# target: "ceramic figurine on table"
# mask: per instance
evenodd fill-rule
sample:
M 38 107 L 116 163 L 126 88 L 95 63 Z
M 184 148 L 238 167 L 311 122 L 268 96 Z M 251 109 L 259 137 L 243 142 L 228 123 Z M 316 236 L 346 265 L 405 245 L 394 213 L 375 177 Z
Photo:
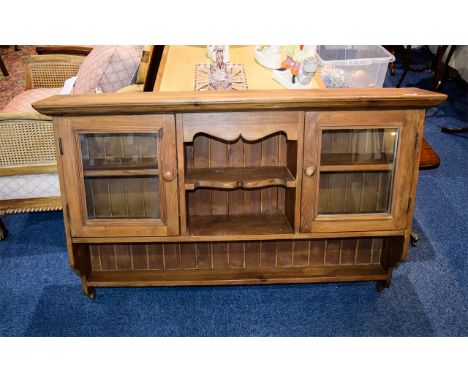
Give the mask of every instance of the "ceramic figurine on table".
M 223 57 L 223 62 L 227 64 L 230 60 L 229 49 L 229 45 L 208 45 L 207 48 L 207 54 L 210 59 L 214 62 L 218 61 L 217 60 L 217 53 L 218 55 L 220 51 L 222 51 Z
M 209 56 L 213 62 L 208 64 L 204 63 L 195 65 L 195 90 L 199 91 L 210 90 L 219 90 L 223 91 L 230 90 L 238 90 L 247 89 L 247 84 L 244 65 L 230 63 L 228 58 L 226 56 L 229 52 L 226 45 L 211 45 L 206 48 Z
M 267 68 L 272 69 L 276 69 L 280 67 L 282 59 L 282 50 L 280 46 L 272 45 L 260 45 L 255 47 L 255 59 L 258 63 Z
M 312 88 L 312 79 L 317 69 L 317 62 L 315 56 L 315 46 L 309 46 L 300 45 L 296 46 L 289 46 L 284 49 L 287 55 L 285 59 L 281 64 L 281 68 L 277 69 L 272 72 L 272 77 L 285 87 L 289 89 L 308 89 Z
M 209 90 L 228 90 L 232 88 L 232 84 L 231 77 L 227 71 L 224 46 L 218 46 L 213 49 L 214 55 L 214 63 L 210 65 L 210 86 Z

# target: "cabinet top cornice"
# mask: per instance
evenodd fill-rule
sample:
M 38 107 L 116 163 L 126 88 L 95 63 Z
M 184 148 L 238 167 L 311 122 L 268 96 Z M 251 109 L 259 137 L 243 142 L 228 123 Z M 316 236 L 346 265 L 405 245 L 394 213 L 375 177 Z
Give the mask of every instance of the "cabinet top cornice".
M 121 94 L 117 93 L 74 95 L 59 95 L 50 97 L 33 104 L 34 108 L 40 113 L 52 116 L 104 115 L 160 113 L 169 112 L 239 111 L 258 110 L 337 110 L 368 109 L 423 109 L 435 106 L 446 100 L 447 95 L 415 88 L 370 88 L 368 89 L 336 89 L 253 91 L 201 92 L 170 92 Z

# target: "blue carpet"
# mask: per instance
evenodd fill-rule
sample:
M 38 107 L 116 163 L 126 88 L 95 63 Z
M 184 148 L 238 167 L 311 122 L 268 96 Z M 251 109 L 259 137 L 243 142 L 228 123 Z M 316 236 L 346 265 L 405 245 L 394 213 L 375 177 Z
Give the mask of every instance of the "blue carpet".
M 468 123 L 468 96 L 450 82 L 443 89 L 451 98 L 441 106 L 428 111 L 425 136 L 441 157 L 442 165 L 437 169 L 420 172 L 414 227 L 421 237 L 418 246 L 410 248 L 409 259 L 395 270 L 392 286 L 381 293 L 376 292 L 375 283 L 330 284 L 212 287 L 134 288 L 99 289 L 97 300 L 91 301 L 82 295 L 79 279 L 68 264 L 62 216 L 60 212 L 13 215 L 4 218 L 10 233 L 8 239 L 0 244 L 0 335 L 5 336 L 468 336 L 468 138 L 441 134 L 441 126 L 461 127 Z M 409 73 L 403 86 L 410 84 L 424 88 L 430 87 L 430 73 Z M 402 71 L 398 64 L 395 77 L 387 76 L 385 86 L 394 86 Z M 424 62 L 431 58 L 428 52 L 421 50 L 415 53 L 417 59 Z

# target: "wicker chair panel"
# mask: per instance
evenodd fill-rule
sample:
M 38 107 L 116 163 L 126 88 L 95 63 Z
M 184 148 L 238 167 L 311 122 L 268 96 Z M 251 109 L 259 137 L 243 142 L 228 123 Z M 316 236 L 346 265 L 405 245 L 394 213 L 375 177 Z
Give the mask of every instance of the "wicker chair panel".
M 64 83 L 67 79 L 76 75 L 81 64 L 72 62 L 68 63 L 58 63 L 54 62 L 53 64 L 49 63 L 30 63 L 28 64 L 31 75 L 32 88 L 45 88 L 62 87 Z
M 0 121 L 0 167 L 21 166 L 48 164 L 52 164 L 56 163 L 54 140 L 52 121 L 18 120 L 12 120 L 10 121 Z

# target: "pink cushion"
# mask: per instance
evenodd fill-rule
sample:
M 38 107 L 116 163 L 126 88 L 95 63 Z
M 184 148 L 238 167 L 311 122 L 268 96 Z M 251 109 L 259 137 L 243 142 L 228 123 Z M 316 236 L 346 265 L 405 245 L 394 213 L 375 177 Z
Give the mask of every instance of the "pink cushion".
M 49 97 L 55 95 L 60 94 L 62 88 L 37 88 L 33 89 L 27 90 L 20 93 L 12 99 L 10 101 L 0 112 L 35 112 L 37 111 L 30 106 L 35 102 Z
M 94 93 L 99 86 L 102 92 L 114 92 L 131 84 L 136 75 L 140 61 L 143 48 L 143 45 L 135 46 L 126 46 L 105 45 L 95 47 L 84 60 L 80 66 L 74 88 L 73 94 Z

